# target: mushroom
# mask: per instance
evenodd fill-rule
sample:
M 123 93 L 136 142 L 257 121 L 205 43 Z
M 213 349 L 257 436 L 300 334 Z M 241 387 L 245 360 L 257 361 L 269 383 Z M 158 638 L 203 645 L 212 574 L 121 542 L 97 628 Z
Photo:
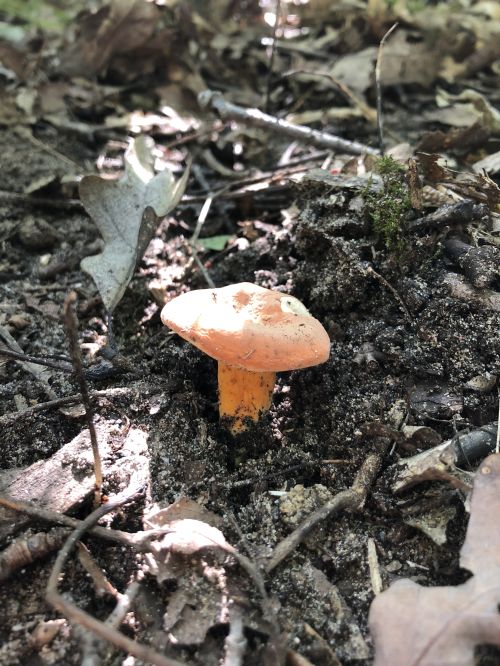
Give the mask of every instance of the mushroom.
M 308 367 L 325 362 L 329 358 L 330 344 L 328 335 L 319 321 L 313 317 L 297 298 L 244 282 L 220 288 L 196 290 L 180 295 L 166 304 L 161 313 L 163 323 L 185 339 L 218 361 L 219 411 L 221 418 L 229 417 L 231 432 L 236 433 L 246 429 L 248 418 L 256 422 L 270 407 L 277 372 Z

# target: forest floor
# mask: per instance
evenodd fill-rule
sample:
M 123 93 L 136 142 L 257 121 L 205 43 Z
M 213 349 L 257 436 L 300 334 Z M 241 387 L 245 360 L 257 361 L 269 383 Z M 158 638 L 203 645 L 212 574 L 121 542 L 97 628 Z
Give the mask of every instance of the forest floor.
M 0 326 L 3 345 L 38 358 L 56 354 L 55 367 L 29 366 L 4 356 L 0 363 L 1 491 L 83 520 L 92 509 L 92 469 L 85 413 L 78 400 L 64 406 L 46 403 L 79 392 L 71 368 L 62 307 L 69 291 L 77 293 L 78 331 L 104 464 L 104 492 L 110 497 L 126 488 L 135 472 L 143 481 L 141 494 L 100 524 L 132 533 L 174 520 L 197 520 L 213 526 L 229 548 L 211 548 L 204 540 L 148 553 L 89 535 L 82 538 L 94 559 L 94 569 L 81 553 L 68 557 L 60 587 L 81 609 L 104 622 L 134 578 L 140 582 L 121 627 L 125 635 L 187 665 L 219 665 L 238 608 L 247 642 L 233 664 L 371 664 L 374 650 L 367 619 L 374 595 L 402 577 L 426 586 L 459 586 L 470 576 L 458 563 L 469 517 L 464 499 L 478 461 L 447 470 L 447 481 L 425 476 L 400 492 L 393 491 L 400 461 L 493 423 L 498 419 L 499 327 L 499 193 L 494 165 L 488 178 L 472 165 L 499 150 L 498 118 L 488 124 L 485 113 L 450 129 L 434 99 L 440 85 L 449 89 L 448 110 L 472 114 L 470 99 L 457 111 L 456 95 L 473 88 L 493 114 L 500 97 L 491 63 L 443 82 L 443 69 L 429 74 L 424 28 L 406 18 L 396 39 L 417 41 L 412 62 L 421 58 L 419 76 L 393 71 L 384 93 L 386 140 L 402 170 L 389 161 L 383 174 L 373 155 L 350 155 L 297 144 L 279 132 L 221 121 L 193 109 L 200 79 L 242 107 L 261 106 L 268 79 L 266 51 L 255 38 L 272 34 L 257 15 L 235 27 L 217 31 L 195 3 L 174 3 L 175 9 L 160 8 L 165 32 L 174 28 L 187 62 L 185 71 L 175 64 L 160 78 L 160 34 L 137 58 L 118 49 L 98 64 L 99 40 L 78 70 L 75 42 L 56 45 L 61 59 L 44 81 L 34 75 L 34 49 L 48 49 L 24 39 L 31 64 L 16 72 L 12 47 L 10 63 L 17 79 L 4 82 L 4 99 L 16 99 L 10 119 L 0 117 L 1 184 L 0 201 Z M 325 327 L 332 341 L 329 361 L 313 368 L 279 373 L 269 414 L 235 436 L 218 420 L 216 363 L 161 324 L 161 304 L 186 291 L 246 281 L 296 296 Z M 108 330 L 102 301 L 91 277 L 80 269 L 80 260 L 102 250 L 99 232 L 78 200 L 78 180 L 89 172 L 121 176 L 127 136 L 151 135 L 155 159 L 179 177 L 190 154 L 194 162 L 184 200 L 159 225 L 113 315 L 117 356 L 103 358 Z M 10 665 L 131 664 L 115 646 L 91 643 L 89 630 L 68 622 L 46 601 L 45 590 L 60 545 L 53 524 L 35 518 L 28 524 L 4 509 L 0 517 L 1 546 L 41 533 L 58 543 L 36 550 L 16 566 L 0 553 L 0 664 Z M 289 70 L 326 68 L 330 59 L 359 55 L 365 45 L 375 50 L 394 16 L 377 24 L 359 9 L 344 9 L 330 42 L 317 17 L 302 16 L 311 45 L 294 51 L 282 16 L 282 37 L 274 57 L 269 114 L 281 117 L 296 110 L 351 108 L 344 118 L 317 115 L 316 127 L 377 149 L 377 127 L 365 117 L 375 103 L 373 81 L 356 87 L 364 105 L 349 105 L 335 87 L 320 79 L 282 76 Z M 276 547 L 310 514 L 359 482 L 363 500 L 325 517 L 272 567 Z M 206 63 L 198 68 L 186 44 L 206 40 Z M 477 663 L 500 664 L 500 652 L 491 646 Z M 81 33 L 92 45 L 91 22 L 79 15 Z M 153 63 L 139 84 L 131 72 L 146 62 Z M 457 41 L 466 33 L 450 23 L 445 34 Z M 477 51 L 463 44 L 457 68 Z M 231 546 L 250 560 L 249 572 L 231 553 Z M 207 218 L 200 218 L 201 207 L 215 193 Z M 90 58 L 96 78 L 82 78 Z M 218 81 L 215 57 L 226 58 Z M 189 243 L 199 221 L 201 242 Z M 262 78 L 258 87 L 249 83 L 250 71 Z M 446 168 L 429 155 L 447 155 Z M 154 512 L 168 507 L 168 511 L 155 523 Z M 334 20 L 325 7 L 322 21 Z M 54 456 L 67 446 L 64 460 Z

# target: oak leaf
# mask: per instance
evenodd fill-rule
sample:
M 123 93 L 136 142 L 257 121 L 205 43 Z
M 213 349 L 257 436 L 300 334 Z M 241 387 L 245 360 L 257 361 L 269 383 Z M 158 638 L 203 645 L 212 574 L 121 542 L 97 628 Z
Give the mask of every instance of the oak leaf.
M 375 643 L 375 666 L 389 665 L 406 666 L 474 666 L 474 647 L 486 644 L 500 646 L 500 454 L 494 454 L 485 460 L 476 473 L 472 495 L 470 519 L 464 544 L 461 551 L 461 566 L 474 574 L 471 578 L 460 586 L 423 587 L 408 579 L 397 581 L 373 600 L 369 616 L 369 624 Z
M 104 249 L 100 254 L 85 258 L 81 262 L 81 268 L 93 278 L 106 308 L 111 313 L 119 302 L 132 276 L 137 263 L 144 253 L 161 218 L 167 215 L 178 204 L 186 187 L 189 168 L 177 182 L 171 172 L 167 169 L 155 175 L 151 163 L 151 156 L 146 146 L 146 138 L 140 137 L 132 143 L 125 155 L 125 174 L 122 179 L 115 181 L 92 175 L 83 178 L 80 185 L 80 197 L 83 205 L 96 224 L 104 240 Z

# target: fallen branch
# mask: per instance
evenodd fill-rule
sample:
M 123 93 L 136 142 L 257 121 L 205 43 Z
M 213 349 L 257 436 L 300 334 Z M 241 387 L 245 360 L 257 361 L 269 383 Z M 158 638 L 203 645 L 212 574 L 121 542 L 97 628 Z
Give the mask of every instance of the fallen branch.
M 350 141 L 331 134 L 300 125 L 294 125 L 278 118 L 267 114 L 257 109 L 240 107 L 225 100 L 221 93 L 208 90 L 200 93 L 198 99 L 200 106 L 218 113 L 223 120 L 235 120 L 247 125 L 261 127 L 305 143 L 340 152 L 357 155 L 369 154 L 378 156 L 378 150 L 355 141 Z
M 389 440 L 385 438 L 378 438 L 378 451 L 369 454 L 363 463 L 350 488 L 340 492 L 325 504 L 307 517 L 300 526 L 278 544 L 265 568 L 267 573 L 271 572 L 284 559 L 293 552 L 315 527 L 327 519 L 343 510 L 359 511 L 363 506 L 370 488 L 378 473 L 384 456 L 389 444 Z

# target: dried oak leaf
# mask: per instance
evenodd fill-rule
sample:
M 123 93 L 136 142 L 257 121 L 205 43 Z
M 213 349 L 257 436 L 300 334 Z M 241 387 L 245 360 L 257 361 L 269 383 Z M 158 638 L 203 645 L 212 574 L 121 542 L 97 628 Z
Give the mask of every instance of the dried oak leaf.
M 458 586 L 425 588 L 408 579 L 399 580 L 374 600 L 370 609 L 369 624 L 375 643 L 375 666 L 394 664 L 401 666 L 433 666 L 449 664 L 455 666 L 470 666 L 474 664 L 474 647 L 486 644 L 500 646 L 500 454 L 488 456 L 476 473 L 471 502 L 471 513 L 465 541 L 461 551 L 461 566 L 474 574 L 467 582 Z
M 140 137 L 131 144 L 125 156 L 125 176 L 116 182 L 93 175 L 82 178 L 80 186 L 80 197 L 83 205 L 93 219 L 102 235 L 105 245 L 103 253 L 82 259 L 81 268 L 91 276 L 96 284 L 107 311 L 112 312 L 120 300 L 133 274 L 137 262 L 143 255 L 161 218 L 177 205 L 185 189 L 189 173 L 189 168 L 177 182 L 171 172 L 166 169 L 155 176 L 151 162 L 151 156 L 146 147 L 146 138 Z
M 90 77 L 104 73 L 114 55 L 124 53 L 129 53 L 147 42 L 151 37 L 159 20 L 159 12 L 156 4 L 139 0 L 112 0 L 95 11 L 83 11 L 77 19 L 77 35 L 66 47 L 61 58 L 61 70 L 69 76 L 83 76 Z

